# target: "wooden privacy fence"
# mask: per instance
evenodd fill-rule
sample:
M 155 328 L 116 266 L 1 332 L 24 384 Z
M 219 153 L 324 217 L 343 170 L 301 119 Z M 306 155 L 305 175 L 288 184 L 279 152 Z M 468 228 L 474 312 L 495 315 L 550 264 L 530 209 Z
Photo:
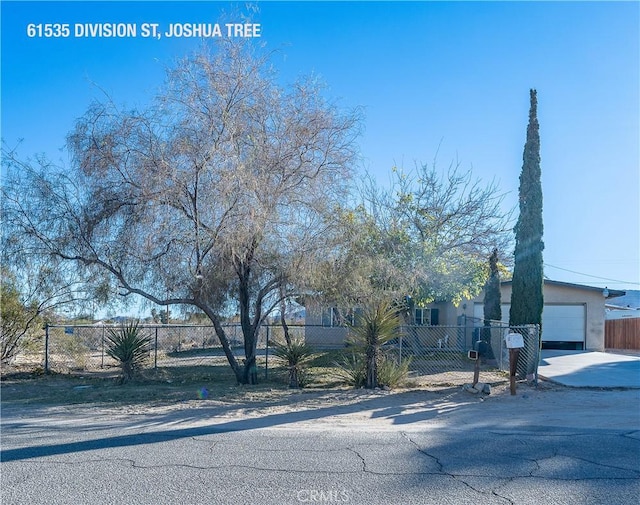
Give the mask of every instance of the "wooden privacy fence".
M 636 318 L 618 319 L 605 321 L 605 348 L 610 349 L 627 349 L 640 350 L 640 318 Z

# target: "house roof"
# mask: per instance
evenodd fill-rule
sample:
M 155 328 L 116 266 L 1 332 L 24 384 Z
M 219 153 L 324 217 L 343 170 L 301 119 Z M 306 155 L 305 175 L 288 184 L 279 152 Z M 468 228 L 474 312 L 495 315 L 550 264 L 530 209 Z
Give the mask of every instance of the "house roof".
M 627 290 L 625 295 L 617 298 L 613 304 L 607 304 L 608 306 L 613 307 L 627 309 L 640 309 L 640 290 Z
M 544 285 L 548 285 L 565 287 L 587 291 L 598 292 L 604 295 L 604 289 L 607 289 L 608 293 L 605 299 L 617 298 L 625 295 L 626 291 L 597 287 L 551 280 L 549 279 L 544 279 Z M 503 282 L 502 280 L 501 285 L 511 285 L 513 280 L 508 280 Z

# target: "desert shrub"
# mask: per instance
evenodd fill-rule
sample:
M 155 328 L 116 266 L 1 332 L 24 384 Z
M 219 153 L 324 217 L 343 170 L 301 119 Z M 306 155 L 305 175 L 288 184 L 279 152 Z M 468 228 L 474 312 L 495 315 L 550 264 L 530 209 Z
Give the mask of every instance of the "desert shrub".
M 337 378 L 347 384 L 357 388 L 364 387 L 366 380 L 366 362 L 362 353 L 353 352 L 349 355 L 342 358 L 334 363 L 336 369 L 335 374 Z
M 366 386 L 367 372 L 367 363 L 364 353 L 353 352 L 334 363 L 336 378 L 347 384 L 356 388 L 361 388 Z M 410 360 L 407 359 L 400 363 L 392 356 L 383 354 L 379 354 L 376 367 L 377 373 L 377 387 L 383 387 L 394 388 L 404 385 L 407 381 L 409 373 Z
M 90 354 L 90 349 L 78 335 L 74 334 L 69 334 L 61 332 L 54 337 L 52 344 L 51 354 L 57 355 L 64 360 L 66 366 L 71 369 L 77 369 L 82 370 L 86 369 L 89 362 Z
M 23 303 L 20 293 L 13 283 L 11 277 L 5 276 L 3 271 L 2 281 L 0 285 L 0 327 L 0 361 L 4 364 L 10 363 L 22 352 L 28 348 L 29 342 L 37 338 L 42 324 L 42 320 L 37 303 L 33 302 L 29 304 Z
M 121 326 L 118 330 L 110 329 L 107 336 L 108 345 L 106 353 L 118 362 L 121 368 L 122 374 L 121 378 L 122 382 L 127 382 L 132 379 L 139 369 L 143 367 L 144 363 L 148 357 L 149 349 L 150 337 L 143 334 L 137 321 Z
M 349 343 L 353 346 L 355 351 L 363 354 L 365 366 L 365 387 L 371 389 L 378 387 L 378 367 L 383 361 L 382 346 L 398 336 L 400 325 L 400 320 L 398 314 L 398 307 L 387 302 L 380 302 L 367 307 L 356 319 L 355 324 L 350 326 L 350 334 Z
M 399 362 L 393 357 L 385 355 L 378 365 L 378 386 L 386 386 L 390 388 L 395 388 L 404 385 L 407 381 L 409 373 L 410 359 L 406 359 L 402 362 Z
M 309 383 L 311 378 L 308 368 L 312 360 L 316 358 L 316 354 L 312 348 L 302 340 L 294 339 L 288 344 L 284 344 L 278 343 L 274 344 L 274 355 L 276 360 L 288 370 L 289 388 L 295 388 L 303 387 Z

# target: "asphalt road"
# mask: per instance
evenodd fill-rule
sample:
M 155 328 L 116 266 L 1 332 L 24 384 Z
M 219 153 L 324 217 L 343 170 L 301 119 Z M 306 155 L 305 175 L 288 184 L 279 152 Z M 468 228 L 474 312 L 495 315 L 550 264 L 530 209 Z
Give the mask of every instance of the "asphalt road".
M 289 504 L 312 503 L 387 504 L 635 504 L 640 492 L 640 391 L 524 391 L 515 396 L 479 398 L 457 391 L 450 394 L 414 393 L 369 395 L 356 402 L 336 407 L 308 400 L 290 411 L 267 408 L 248 414 L 205 402 L 170 412 L 132 413 L 70 407 L 49 408 L 4 406 L 2 412 L 2 504 Z

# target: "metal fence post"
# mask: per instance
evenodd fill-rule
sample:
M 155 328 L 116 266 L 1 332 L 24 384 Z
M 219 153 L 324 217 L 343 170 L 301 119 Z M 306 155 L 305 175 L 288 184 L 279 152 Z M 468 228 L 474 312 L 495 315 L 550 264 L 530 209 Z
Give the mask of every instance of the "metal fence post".
M 530 325 L 529 329 L 529 333 L 531 337 L 535 336 L 537 341 L 536 350 L 537 355 L 536 355 L 534 375 L 534 383 L 537 388 L 538 384 L 538 374 L 539 366 L 541 359 L 541 340 L 540 329 L 539 325 Z
M 155 333 L 154 352 L 154 370 L 157 370 L 157 361 L 158 341 L 158 328 L 156 325 L 155 329 Z
M 104 368 L 104 354 L 105 334 L 105 329 L 103 324 L 102 328 L 102 332 L 101 349 L 101 368 Z
M 269 331 L 270 327 L 266 325 L 266 336 L 265 357 L 265 380 L 269 379 L 268 378 L 268 363 L 269 343 Z
M 49 374 L 49 326 L 48 322 L 45 326 L 45 347 L 44 366 L 44 370 L 45 374 Z

